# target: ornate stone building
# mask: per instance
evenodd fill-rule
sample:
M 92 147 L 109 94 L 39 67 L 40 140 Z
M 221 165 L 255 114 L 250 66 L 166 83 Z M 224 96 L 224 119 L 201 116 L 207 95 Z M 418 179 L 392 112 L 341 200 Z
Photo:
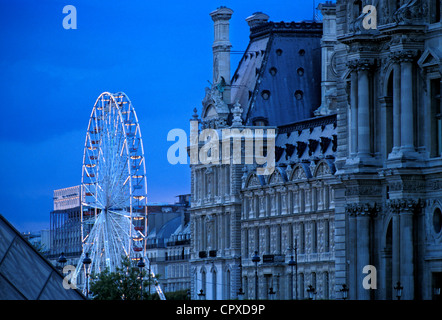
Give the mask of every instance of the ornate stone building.
M 323 22 L 278 23 L 268 22 L 268 16 L 259 12 L 245 19 L 250 27 L 250 42 L 234 74 L 230 77 L 229 20 L 233 11 L 223 6 L 211 13 L 215 26 L 213 86 L 207 89 L 200 120 L 196 113 L 191 121 L 199 134 L 205 129 L 212 129 L 211 138 L 227 139 L 234 153 L 241 154 L 241 162 L 221 160 L 226 151 L 207 148 L 208 135 L 191 140 L 191 147 L 210 152 L 210 161 L 192 163 L 191 168 L 192 185 L 191 226 L 191 283 L 193 300 L 202 289 L 207 299 L 227 299 L 240 297 L 241 291 L 249 298 L 306 299 L 308 285 L 316 288 L 316 299 L 340 299 L 342 286 L 347 284 L 349 299 L 395 299 L 397 282 L 403 286 L 402 299 L 434 299 L 442 284 L 442 134 L 440 93 L 441 87 L 442 29 L 439 0 L 373 1 L 339 1 L 320 4 Z M 274 128 L 277 132 L 273 151 L 270 144 L 261 147 L 263 156 L 273 153 L 276 166 L 270 174 L 257 174 L 259 157 L 247 163 L 254 149 L 247 149 L 245 129 L 262 129 L 267 139 Z M 239 150 L 230 144 L 231 136 L 223 137 L 223 129 L 235 129 L 244 143 Z M 364 287 L 364 279 L 371 277 L 372 289 Z M 364 271 L 366 266 L 373 266 L 369 275 Z
M 353 299 L 387 299 L 396 298 L 395 287 L 399 281 L 403 287 L 402 299 L 432 299 L 435 289 L 441 286 L 442 265 L 441 226 L 440 214 L 442 191 L 440 183 L 442 175 L 441 142 L 441 52 L 442 30 L 439 0 L 375 1 L 338 1 L 336 5 L 336 32 L 338 42 L 335 47 L 335 68 L 337 72 L 337 122 L 338 148 L 336 156 L 335 214 L 336 233 L 344 235 L 341 241 L 335 243 L 336 286 L 346 283 L 350 287 L 349 296 Z M 367 275 L 362 272 L 364 265 L 373 265 L 377 271 L 377 290 L 363 288 L 363 278 Z M 377 16 L 375 28 L 366 29 L 369 12 L 363 11 L 366 5 L 375 5 Z

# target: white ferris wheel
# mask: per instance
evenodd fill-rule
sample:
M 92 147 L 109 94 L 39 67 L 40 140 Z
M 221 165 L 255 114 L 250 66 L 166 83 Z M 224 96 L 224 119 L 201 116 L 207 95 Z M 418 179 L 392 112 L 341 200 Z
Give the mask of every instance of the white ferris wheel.
M 136 113 L 127 95 L 121 92 L 113 94 L 105 91 L 97 98 L 90 117 L 85 141 L 82 172 L 82 192 L 81 233 L 83 244 L 82 254 L 78 263 L 75 276 L 76 279 L 84 278 L 84 274 L 98 274 L 106 268 L 111 272 L 122 265 L 122 257 L 127 257 L 132 260 L 142 259 L 148 263 L 146 251 L 147 213 L 147 194 L 146 165 L 141 133 Z M 166 299 L 152 271 L 151 272 L 157 292 L 161 299 Z M 90 264 L 82 265 L 85 257 L 90 258 Z M 85 292 L 84 280 L 82 288 Z

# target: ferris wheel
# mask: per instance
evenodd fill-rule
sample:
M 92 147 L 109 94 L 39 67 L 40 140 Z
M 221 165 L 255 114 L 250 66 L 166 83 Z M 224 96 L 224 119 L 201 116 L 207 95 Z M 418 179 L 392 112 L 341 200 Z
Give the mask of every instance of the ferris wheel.
M 82 278 L 81 272 L 89 275 L 93 273 L 98 274 L 106 268 L 112 273 L 122 265 L 122 258 L 127 257 L 132 260 L 147 259 L 145 243 L 147 224 L 147 194 L 146 165 L 141 133 L 136 113 L 127 95 L 121 92 L 113 94 L 105 91 L 97 99 L 91 114 L 86 135 L 83 158 L 82 177 L 82 192 L 81 233 L 83 244 L 83 250 L 74 276 L 77 280 Z M 155 281 L 158 294 L 164 300 L 164 295 L 157 281 Z M 84 257 L 90 258 L 90 263 L 83 266 Z M 151 271 L 151 276 L 155 280 L 155 276 Z

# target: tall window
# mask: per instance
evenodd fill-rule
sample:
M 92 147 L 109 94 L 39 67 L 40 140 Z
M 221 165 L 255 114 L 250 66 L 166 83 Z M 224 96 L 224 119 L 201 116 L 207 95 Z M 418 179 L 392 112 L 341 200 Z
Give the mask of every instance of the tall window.
M 267 226 L 265 229 L 265 252 L 266 254 L 270 254 L 270 227 Z
M 226 226 L 225 224 L 226 236 L 226 248 L 230 248 L 230 236 L 231 238 L 230 229 L 230 215 L 228 212 L 225 216 Z
M 312 226 L 312 252 L 315 253 L 317 252 L 317 225 L 316 221 L 313 221 Z
M 249 255 L 249 230 L 248 228 L 244 230 L 244 254 L 247 258 Z
M 259 241 L 260 237 L 259 232 L 259 227 L 256 227 L 255 230 L 255 235 L 254 239 L 255 245 L 255 251 L 258 251 L 259 253 L 260 245 Z
M 430 7 L 430 23 L 436 23 L 441 21 L 441 4 L 440 0 L 431 0 Z
M 301 222 L 300 225 L 300 231 L 299 229 L 300 235 L 300 253 L 303 254 L 305 253 L 305 228 L 304 223 Z
M 226 275 L 226 299 L 231 299 L 231 277 L 230 270 L 227 270 Z
M 330 221 L 328 220 L 326 220 L 325 225 L 325 251 L 328 252 L 330 251 Z
M 277 238 L 277 240 L 276 245 L 277 243 L 276 252 L 277 254 L 281 254 L 282 244 L 281 226 L 282 225 L 277 225 L 276 228 L 277 228 L 276 232 Z
M 212 272 L 212 299 L 215 300 L 217 299 L 217 274 L 215 269 L 213 269 Z
M 323 294 L 324 299 L 329 299 L 329 276 L 328 272 L 324 272 L 323 276 L 324 276 L 323 280 L 324 288 L 324 296 Z
M 431 101 L 431 131 L 430 135 L 432 139 L 431 144 L 431 154 L 433 157 L 437 157 L 441 155 L 442 149 L 442 136 L 441 101 L 441 78 L 430 79 Z
M 207 291 L 206 286 L 206 273 L 204 269 L 201 272 L 201 288 L 203 291 L 205 295 Z

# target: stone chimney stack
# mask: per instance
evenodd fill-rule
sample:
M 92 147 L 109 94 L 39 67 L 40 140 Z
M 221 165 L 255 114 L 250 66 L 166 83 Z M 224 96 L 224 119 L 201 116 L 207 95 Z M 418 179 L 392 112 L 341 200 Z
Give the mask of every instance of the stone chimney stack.
M 230 50 L 232 46 L 229 39 L 229 21 L 234 11 L 224 6 L 222 6 L 209 14 L 214 22 L 214 41 L 212 46 L 213 54 L 213 83 L 218 84 L 223 94 L 223 99 L 226 103 L 230 103 Z
M 250 16 L 245 19 L 251 29 L 254 27 L 268 22 L 269 18 L 269 16 L 268 15 L 261 12 L 255 12 Z

